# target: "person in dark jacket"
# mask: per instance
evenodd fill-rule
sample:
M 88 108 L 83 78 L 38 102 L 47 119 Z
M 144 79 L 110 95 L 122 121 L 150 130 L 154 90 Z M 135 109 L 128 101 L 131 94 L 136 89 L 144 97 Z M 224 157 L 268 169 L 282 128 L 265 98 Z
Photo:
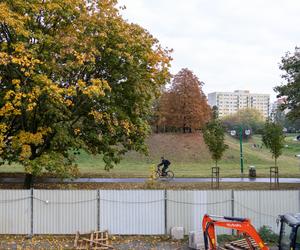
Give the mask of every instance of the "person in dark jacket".
M 161 169 L 158 167 L 163 166 L 162 171 L 162 176 L 166 176 L 166 172 L 168 168 L 171 163 L 169 160 L 165 159 L 163 158 L 165 157 L 161 157 L 161 163 L 157 165 L 158 169 Z

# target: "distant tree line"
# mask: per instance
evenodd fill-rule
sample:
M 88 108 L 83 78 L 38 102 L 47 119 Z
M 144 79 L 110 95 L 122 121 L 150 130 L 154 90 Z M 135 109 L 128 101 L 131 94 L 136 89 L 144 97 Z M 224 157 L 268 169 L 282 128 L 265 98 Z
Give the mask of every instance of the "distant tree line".
M 280 107 L 278 108 L 272 112 L 271 117 L 274 122 L 281 125 L 285 130 L 285 132 L 290 133 L 295 133 L 299 131 L 300 131 L 300 118 L 296 119 L 293 119 L 293 120 L 288 117 L 288 113 L 286 113 L 280 109 Z
M 247 109 L 242 109 L 235 113 L 224 117 L 222 118 L 222 122 L 227 131 L 234 130 L 241 127 L 243 128 L 243 131 L 248 130 L 252 131 L 251 132 L 250 137 L 251 135 L 252 134 L 261 133 L 265 122 L 263 115 L 257 110 L 256 109 L 246 108 Z M 249 137 L 244 134 L 243 132 L 243 138 Z M 238 132 L 235 136 L 239 136 Z

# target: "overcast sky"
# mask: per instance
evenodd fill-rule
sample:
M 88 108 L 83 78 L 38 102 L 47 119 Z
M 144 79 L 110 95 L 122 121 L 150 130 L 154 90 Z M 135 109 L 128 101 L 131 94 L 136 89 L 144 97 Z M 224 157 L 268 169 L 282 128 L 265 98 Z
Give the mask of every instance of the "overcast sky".
M 276 95 L 273 91 L 273 87 L 280 84 L 282 80 L 280 76 L 282 72 L 278 68 L 281 58 L 288 51 L 294 51 L 295 46 L 300 46 L 300 0 L 183 0 L 119 0 L 120 5 L 125 5 L 127 9 L 121 12 L 124 18 L 131 22 L 137 23 L 145 28 L 158 39 L 163 46 L 174 49 L 171 72 L 175 74 L 182 68 L 190 68 L 205 84 L 203 89 L 206 94 L 215 91 L 232 91 L 238 89 L 246 89 L 256 93 L 265 93 L 270 94 L 273 101 Z

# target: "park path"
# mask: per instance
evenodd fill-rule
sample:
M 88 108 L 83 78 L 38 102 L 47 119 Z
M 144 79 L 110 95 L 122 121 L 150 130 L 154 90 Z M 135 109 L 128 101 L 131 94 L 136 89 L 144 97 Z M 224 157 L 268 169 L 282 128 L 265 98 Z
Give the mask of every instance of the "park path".
M 143 183 L 147 181 L 147 178 L 80 178 L 70 179 L 48 178 L 35 178 L 34 181 L 36 183 Z M 248 178 L 246 177 L 242 178 L 236 177 L 238 178 L 220 178 L 220 182 L 238 183 L 242 182 L 243 183 L 269 183 L 271 179 L 267 178 Z M 201 183 L 210 182 L 212 178 L 180 178 L 166 179 L 162 178 L 159 180 L 163 182 L 180 183 Z M 20 177 L 0 177 L 0 183 L 24 183 L 24 178 Z M 279 178 L 279 183 L 300 183 L 300 178 Z

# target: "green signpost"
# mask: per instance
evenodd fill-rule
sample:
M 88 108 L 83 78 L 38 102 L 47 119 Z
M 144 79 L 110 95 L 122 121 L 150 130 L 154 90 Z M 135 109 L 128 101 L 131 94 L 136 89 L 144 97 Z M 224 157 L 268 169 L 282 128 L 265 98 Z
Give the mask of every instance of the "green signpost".
M 237 130 L 238 132 L 240 144 L 240 164 L 241 174 L 245 173 L 244 172 L 244 168 L 243 153 L 243 130 L 244 132 L 243 126 L 240 125 L 238 128 L 238 129 L 233 130 L 232 129 L 230 134 L 233 136 L 235 136 L 237 134 Z M 248 128 L 247 130 L 246 128 L 245 133 L 247 136 L 250 135 L 251 132 Z
M 242 145 L 243 135 L 243 129 L 241 125 L 240 128 L 239 132 L 240 148 L 240 162 L 241 174 L 243 174 L 243 149 Z

